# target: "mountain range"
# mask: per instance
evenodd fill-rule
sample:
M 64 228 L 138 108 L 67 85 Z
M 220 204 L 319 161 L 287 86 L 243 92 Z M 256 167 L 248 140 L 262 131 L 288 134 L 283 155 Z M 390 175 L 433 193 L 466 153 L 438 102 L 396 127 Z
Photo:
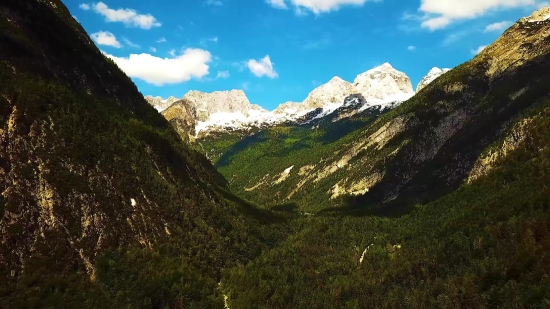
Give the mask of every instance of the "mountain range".
M 361 74 L 352 84 L 337 78 L 311 92 L 304 102 L 283 104 L 271 113 L 249 103 L 243 91 L 204 93 L 190 92 L 183 98 L 156 99 L 156 110 L 121 69 L 100 51 L 60 0 L 3 0 L 0 9 L 0 308 L 233 308 L 548 308 L 550 297 L 550 95 L 550 8 L 543 8 L 511 25 L 499 38 L 471 60 L 449 70 L 432 69 L 413 94 L 409 78 L 385 64 Z M 258 122 L 244 120 L 214 131 L 208 123 L 236 113 Z
M 345 98 L 353 94 L 361 94 L 365 100 L 365 105 L 360 107 L 366 108 L 379 105 L 383 107 L 390 105 L 395 106 L 413 96 L 414 92 L 409 78 L 402 72 L 394 69 L 389 63 L 385 63 L 358 75 L 352 83 L 346 81 L 337 76 L 311 91 L 303 102 L 285 102 L 272 111 L 268 111 L 255 104 L 251 104 L 242 90 L 218 91 L 207 93 L 196 91 L 189 91 L 180 101 L 172 96 L 165 100 L 160 97 L 145 96 L 145 99 L 160 112 L 167 114 L 169 119 L 175 118 L 176 110 L 182 114 L 178 117 L 184 119 L 196 118 L 195 126 L 185 126 L 185 130 L 189 130 L 190 135 L 203 136 L 212 132 L 242 130 L 265 127 L 291 121 L 310 121 L 304 116 L 319 108 L 324 110 L 315 115 L 316 119 L 328 115 L 341 106 Z M 417 91 L 421 89 L 441 75 L 450 70 L 433 67 L 417 86 Z M 184 109 L 178 105 L 187 105 Z

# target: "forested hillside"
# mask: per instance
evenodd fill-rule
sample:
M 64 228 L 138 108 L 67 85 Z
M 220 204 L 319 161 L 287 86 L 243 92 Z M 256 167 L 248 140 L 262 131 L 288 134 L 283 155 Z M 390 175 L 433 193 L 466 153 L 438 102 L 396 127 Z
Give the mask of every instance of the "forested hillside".
M 0 2 L 0 258 L 0 308 L 223 308 L 223 298 L 217 286 L 222 269 L 258 255 L 263 249 L 273 245 L 284 233 L 266 226 L 271 223 L 285 221 L 282 216 L 261 211 L 228 193 L 226 182 L 205 157 L 184 144 L 168 122 L 149 105 L 128 77 L 100 52 L 60 1 L 8 0 Z

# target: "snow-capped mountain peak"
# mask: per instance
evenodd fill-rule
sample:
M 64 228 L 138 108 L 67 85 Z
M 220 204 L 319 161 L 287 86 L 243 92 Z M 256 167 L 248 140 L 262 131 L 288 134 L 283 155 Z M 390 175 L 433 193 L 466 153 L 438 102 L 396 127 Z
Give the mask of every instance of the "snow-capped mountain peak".
M 437 78 L 450 70 L 449 68 L 445 68 L 441 69 L 437 67 L 433 67 L 427 74 L 427 75 L 423 77 L 417 86 L 416 91 L 417 92 L 419 91 Z
M 218 91 L 207 93 L 196 91 L 190 91 L 179 101 L 173 97 L 163 100 L 159 97 L 154 98 L 150 96 L 146 97 L 147 101 L 158 109 L 172 101 L 176 101 L 190 106 L 196 120 L 195 131 L 196 135 L 203 132 L 247 129 L 253 127 L 263 127 L 285 122 L 309 123 L 336 112 L 335 121 L 361 112 L 372 107 L 377 106 L 383 109 L 395 107 L 415 94 L 409 77 L 386 62 L 357 76 L 352 84 L 336 75 L 327 82 L 317 87 L 310 92 L 303 102 L 287 102 L 280 105 L 274 110 L 270 112 L 257 105 L 250 103 L 244 91 L 235 89 L 228 91 Z M 449 69 L 433 68 L 421 82 L 421 88 Z

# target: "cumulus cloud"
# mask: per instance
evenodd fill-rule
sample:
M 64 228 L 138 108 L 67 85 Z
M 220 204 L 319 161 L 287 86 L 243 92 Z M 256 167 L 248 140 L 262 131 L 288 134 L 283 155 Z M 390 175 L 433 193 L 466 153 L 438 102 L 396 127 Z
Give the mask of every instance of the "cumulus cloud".
M 480 46 L 476 49 L 474 50 L 473 48 L 471 51 L 472 54 L 476 55 L 480 53 L 482 51 L 487 47 L 485 44 L 484 46 Z
M 421 0 L 421 5 L 419 9 L 424 15 L 421 25 L 423 28 L 427 28 L 432 31 L 444 28 L 453 22 L 459 20 L 475 18 L 482 16 L 488 12 L 493 10 L 517 8 L 536 5 L 537 0 L 448 0 L 444 1 L 440 0 Z
M 193 78 L 199 79 L 209 74 L 209 63 L 212 57 L 209 51 L 199 49 L 189 48 L 184 50 L 182 54 L 169 58 L 161 58 L 146 53 L 138 54 L 132 54 L 127 57 L 118 57 L 107 54 L 105 55 L 110 58 L 127 74 L 131 77 L 140 79 L 150 84 L 161 86 L 167 84 L 175 84 L 188 81 Z
M 278 73 L 274 70 L 273 65 L 268 54 L 265 57 L 259 60 L 251 59 L 247 61 L 247 65 L 249 70 L 256 76 L 259 77 L 266 76 L 272 79 L 278 77 Z
M 79 5 L 79 8 L 83 10 L 90 10 L 91 8 L 89 4 L 83 3 Z
M 229 71 L 218 71 L 216 78 L 220 78 L 224 79 L 229 77 L 230 75 Z
M 92 5 L 92 6 L 85 4 L 85 6 L 88 9 L 92 8 L 94 12 L 95 12 L 103 16 L 107 22 L 119 22 L 123 23 L 128 26 L 133 27 L 137 27 L 143 29 L 149 29 L 161 26 L 161 23 L 157 21 L 155 17 L 150 14 L 139 14 L 136 10 L 127 8 L 113 9 L 109 8 L 104 2 L 99 2 Z M 82 7 L 82 3 L 80 8 L 87 9 Z
M 93 33 L 90 35 L 93 40 L 99 45 L 104 45 L 113 47 L 118 48 L 122 47 L 120 43 L 116 38 L 115 35 L 110 32 L 106 31 L 98 31 L 100 32 Z
M 278 9 L 286 9 L 288 8 L 284 0 L 266 0 L 267 3 L 271 6 Z
M 509 21 L 501 21 L 503 22 L 499 22 L 487 25 L 485 28 L 484 32 L 501 31 L 511 26 L 513 22 Z
M 411 45 L 406 48 L 410 51 L 413 51 L 417 48 L 415 46 Z

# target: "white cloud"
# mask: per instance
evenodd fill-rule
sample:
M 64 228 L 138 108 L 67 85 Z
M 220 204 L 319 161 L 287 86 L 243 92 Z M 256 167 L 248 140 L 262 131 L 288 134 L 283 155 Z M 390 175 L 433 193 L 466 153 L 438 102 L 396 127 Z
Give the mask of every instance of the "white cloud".
M 342 6 L 348 5 L 361 6 L 368 1 L 373 2 L 381 2 L 381 0 L 291 0 L 291 2 L 296 8 L 295 12 L 299 15 L 305 14 L 302 9 L 302 8 L 310 11 L 317 15 L 328 12 L 338 10 Z M 275 2 L 273 0 L 270 2 Z M 276 2 L 280 1 L 275 1 Z
M 415 46 L 411 45 L 406 48 L 410 51 L 413 51 L 417 48 Z
M 83 3 L 79 5 L 79 8 L 83 10 L 90 10 L 90 8 L 91 8 L 89 4 Z
M 175 57 L 176 53 L 176 50 L 175 49 L 171 49 L 169 52 L 170 55 L 174 57 Z
M 74 19 L 78 22 L 79 21 L 77 17 L 73 15 L 71 15 L 73 18 Z
M 122 39 L 126 45 L 127 45 L 134 48 L 140 48 L 141 46 L 132 42 L 128 39 L 124 37 Z
M 216 78 L 222 78 L 224 79 L 229 77 L 230 75 L 229 71 L 218 71 Z
M 163 43 L 168 41 L 163 37 L 160 38 L 155 42 L 159 43 Z
M 121 22 L 128 26 L 132 26 L 137 27 L 143 29 L 150 29 L 153 27 L 157 27 L 161 26 L 161 23 L 157 21 L 155 17 L 150 14 L 140 14 L 135 10 L 127 8 L 125 9 L 121 8 L 116 10 L 109 8 L 104 2 L 99 2 L 93 5 L 93 10 L 97 13 L 105 17 L 106 22 Z
M 208 64 L 211 60 L 211 53 L 205 50 L 199 49 L 187 48 L 183 53 L 172 58 L 161 58 L 146 53 L 138 54 L 132 54 L 127 57 L 118 57 L 107 54 L 105 55 L 110 58 L 127 74 L 131 77 L 140 79 L 146 82 L 157 86 L 161 86 L 167 84 L 175 84 L 188 81 L 192 78 L 199 79 L 209 74 L 209 66 Z
M 536 5 L 536 0 L 448 0 L 444 1 L 440 0 L 421 0 L 421 4 L 419 11 L 425 14 L 421 26 L 432 31 L 444 28 L 454 21 L 474 18 L 482 16 L 488 12 L 493 10 L 517 8 Z
M 150 47 L 150 50 L 153 52 L 157 52 L 157 49 L 154 47 Z
M 471 53 L 475 55 L 479 54 L 482 51 L 488 46 L 485 45 L 483 46 L 479 46 L 477 49 L 473 50 L 472 48 Z
M 206 5 L 217 6 L 221 6 L 223 4 L 222 1 L 218 0 L 206 0 L 205 3 Z
M 248 60 L 247 65 L 249 69 L 254 75 L 258 77 L 267 76 L 272 79 L 278 77 L 278 73 L 274 70 L 273 65 L 268 54 L 266 56 L 258 61 L 259 60 L 252 59 Z
M 501 31 L 507 28 L 512 25 L 512 22 L 510 21 L 501 21 L 503 22 L 499 22 L 491 24 L 486 26 L 484 32 L 499 31 Z
M 120 43 L 116 38 L 115 35 L 110 32 L 106 31 L 98 31 L 100 32 L 93 33 L 90 35 L 93 40 L 99 45 L 104 45 L 113 47 L 118 48 L 122 47 Z
M 267 3 L 271 6 L 278 9 L 286 9 L 288 8 L 284 0 L 266 0 Z

